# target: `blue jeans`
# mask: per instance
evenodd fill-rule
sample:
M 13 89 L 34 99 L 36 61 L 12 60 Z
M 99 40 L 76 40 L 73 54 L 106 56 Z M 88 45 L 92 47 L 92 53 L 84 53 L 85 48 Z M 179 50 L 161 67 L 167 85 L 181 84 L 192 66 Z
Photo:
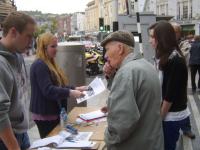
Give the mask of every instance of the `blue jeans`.
M 187 132 L 191 132 L 191 124 L 189 116 L 185 123 L 185 126 L 181 127 L 181 129 L 183 132 L 183 133 Z
M 29 138 L 27 132 L 20 134 L 15 134 L 16 140 L 17 138 L 18 143 L 20 146 L 21 150 L 25 150 L 29 148 L 30 147 L 30 143 Z M 6 146 L 4 145 L 3 141 L 0 140 L 0 150 L 7 150 Z
M 184 129 L 186 124 L 188 123 L 189 117 L 188 117 L 184 119 L 179 121 L 163 121 L 163 125 L 164 137 L 164 144 L 165 150 L 175 150 L 176 148 L 176 142 L 177 142 L 180 135 L 179 131 L 181 130 L 179 129 Z

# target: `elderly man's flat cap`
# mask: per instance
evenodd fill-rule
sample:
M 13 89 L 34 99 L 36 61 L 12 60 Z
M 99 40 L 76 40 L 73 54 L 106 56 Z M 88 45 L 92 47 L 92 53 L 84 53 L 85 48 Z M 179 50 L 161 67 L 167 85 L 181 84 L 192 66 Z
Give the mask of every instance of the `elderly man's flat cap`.
M 113 41 L 117 41 L 125 44 L 129 46 L 134 47 L 134 43 L 135 43 L 133 34 L 127 31 L 116 31 L 112 33 L 111 33 L 101 42 L 101 46 L 105 47 L 106 44 Z

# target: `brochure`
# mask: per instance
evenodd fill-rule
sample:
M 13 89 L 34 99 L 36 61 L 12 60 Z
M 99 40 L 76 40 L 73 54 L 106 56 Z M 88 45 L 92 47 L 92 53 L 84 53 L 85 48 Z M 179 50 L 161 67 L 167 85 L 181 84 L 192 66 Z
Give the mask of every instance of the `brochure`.
M 101 78 L 97 77 L 88 85 L 88 90 L 86 91 L 84 91 L 85 96 L 81 98 L 77 98 L 77 103 L 80 103 L 89 99 L 99 94 L 105 90 L 106 90 L 106 88 Z
M 88 113 L 82 114 L 79 115 L 79 117 L 85 121 L 93 121 L 93 120 L 101 118 L 106 117 L 107 114 L 102 112 L 101 110 L 96 110 L 98 111 L 93 111 Z
M 41 139 L 34 141 L 31 146 L 30 149 L 32 149 L 44 147 L 53 147 L 58 149 L 63 148 L 91 148 L 97 143 L 90 141 L 88 141 L 92 134 L 92 132 L 80 132 L 76 135 L 73 135 L 66 131 L 61 131 L 59 134 L 54 136 Z
M 65 131 L 61 131 L 59 134 L 54 136 L 41 139 L 34 141 L 31 146 L 30 149 L 41 147 L 47 146 L 54 147 L 58 146 L 59 145 L 64 142 L 64 140 L 70 136 L 71 135 L 70 133 Z

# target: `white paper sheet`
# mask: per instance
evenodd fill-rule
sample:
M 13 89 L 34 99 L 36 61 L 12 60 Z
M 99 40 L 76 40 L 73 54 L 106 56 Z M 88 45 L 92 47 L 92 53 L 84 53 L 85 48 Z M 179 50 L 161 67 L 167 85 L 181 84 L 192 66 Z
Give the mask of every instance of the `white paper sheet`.
M 90 138 L 93 133 L 94 132 L 79 132 L 77 136 L 76 134 L 73 138 L 75 141 L 89 141 Z
M 89 90 L 88 91 L 84 91 L 85 96 L 81 98 L 79 98 L 77 99 L 77 103 L 80 103 L 89 99 L 99 94 L 105 90 L 106 90 L 106 88 L 102 80 L 103 79 L 101 79 L 98 77 L 96 77 L 88 86 Z
M 106 113 L 104 113 L 100 110 L 96 110 L 98 111 L 94 111 L 87 113 L 83 114 L 79 114 L 79 117 L 84 120 L 87 121 L 100 118 L 103 117 L 107 116 L 106 115 Z
M 42 150 L 46 148 L 51 145 L 51 147 L 60 148 L 76 148 L 81 147 L 86 148 L 90 148 L 94 146 L 95 142 L 89 141 L 90 138 L 93 133 L 94 132 L 80 132 L 76 135 L 73 135 L 69 133 L 66 131 L 61 131 L 58 135 L 42 139 L 38 140 L 34 142 L 33 143 L 30 148 L 31 149 L 42 147 L 44 147 Z M 69 138 L 72 140 L 67 140 L 65 139 Z
M 59 145 L 59 144 L 63 143 L 64 140 L 71 135 L 69 132 L 65 131 L 61 131 L 58 135 L 54 136 L 41 139 L 34 141 L 31 146 L 30 149 L 41 147 L 47 146 L 51 144 L 55 145 Z
M 80 141 L 70 142 L 66 141 L 64 142 L 58 146 L 56 147 L 59 148 L 89 148 L 93 147 L 96 143 L 97 142 L 87 141 Z
M 35 148 L 47 146 L 51 144 L 58 145 L 63 142 L 63 137 L 62 137 L 58 135 L 54 136 L 42 139 L 37 140 L 33 142 L 30 148 L 30 149 L 34 149 Z

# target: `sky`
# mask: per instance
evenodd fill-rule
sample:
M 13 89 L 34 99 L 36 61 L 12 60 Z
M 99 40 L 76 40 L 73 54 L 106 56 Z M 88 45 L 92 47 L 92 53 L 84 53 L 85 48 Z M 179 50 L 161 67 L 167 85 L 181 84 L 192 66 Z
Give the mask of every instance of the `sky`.
M 35 11 L 36 10 L 40 11 L 43 13 L 49 13 L 60 14 L 67 13 L 80 12 L 84 12 L 87 4 L 89 2 L 93 0 L 15 0 L 16 6 L 17 6 L 17 10 Z

